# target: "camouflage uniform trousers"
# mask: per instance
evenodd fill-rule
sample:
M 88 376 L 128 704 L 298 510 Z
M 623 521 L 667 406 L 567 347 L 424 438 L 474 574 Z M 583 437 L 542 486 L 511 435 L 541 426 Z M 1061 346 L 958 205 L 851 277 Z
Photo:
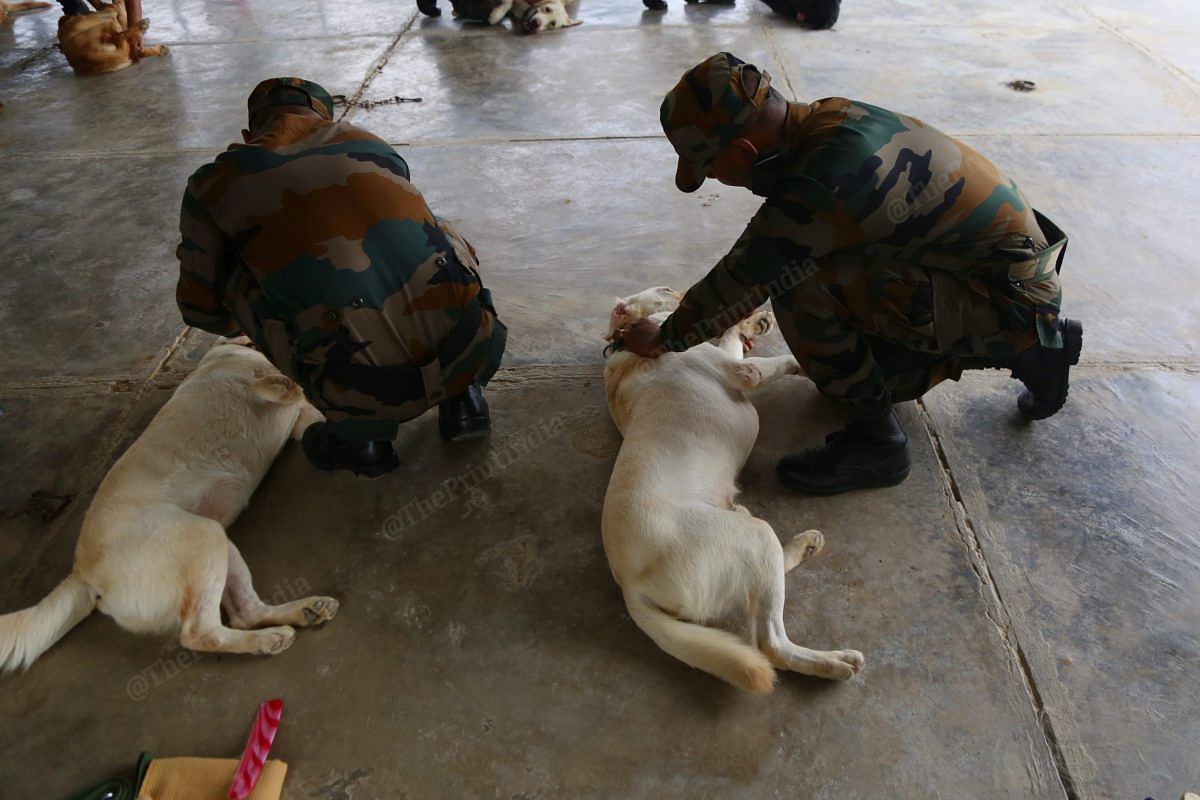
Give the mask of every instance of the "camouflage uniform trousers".
M 1039 319 L 1053 318 L 1059 309 L 1039 303 L 1010 280 L 1010 264 L 980 264 L 959 271 L 946 271 L 896 260 L 894 253 L 874 251 L 869 246 L 860 250 L 835 253 L 811 263 L 806 277 L 791 288 L 773 297 L 772 304 L 781 332 L 798 361 L 823 395 L 843 405 L 852 417 L 871 417 L 886 409 L 889 403 L 916 399 L 945 379 L 958 380 L 964 368 L 1001 366 L 1021 352 L 1039 343 Z M 1057 284 L 1057 273 L 1041 276 L 1042 284 Z
M 490 324 L 492 334 L 488 343 L 475 342 L 448 366 L 449 371 L 441 376 L 446 392 L 431 396 L 411 387 L 413 368 L 421 365 L 356 366 L 345 374 L 330 375 L 334 359 L 328 345 L 305 351 L 292 340 L 285 322 L 254 313 L 262 294 L 253 275 L 244 269 L 232 280 L 229 294 L 240 299 L 234 303 L 237 318 L 245 332 L 284 374 L 298 381 L 308 400 L 326 417 L 329 431 L 345 441 L 393 441 L 401 424 L 421 415 L 437 402 L 467 389 L 473 381 L 485 386 L 499 366 L 507 333 L 491 306 L 489 293 L 481 288 L 479 305 L 485 326 Z M 403 323 L 372 324 L 369 331 L 349 329 L 344 319 L 334 340 L 342 343 L 370 339 L 374 348 L 391 353 L 408 352 Z M 477 275 L 479 264 L 474 249 L 449 222 L 439 218 L 437 223 L 454 248 L 451 256 Z M 474 365 L 480 365 L 474 372 L 462 372 Z M 491 350 L 480 357 L 483 347 Z

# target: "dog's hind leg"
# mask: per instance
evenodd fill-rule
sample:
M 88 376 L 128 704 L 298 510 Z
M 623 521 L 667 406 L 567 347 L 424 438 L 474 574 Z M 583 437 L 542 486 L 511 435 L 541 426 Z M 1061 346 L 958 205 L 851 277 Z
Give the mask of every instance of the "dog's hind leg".
M 813 545 L 818 547 L 817 536 L 823 543 L 823 537 L 814 530 L 800 534 L 787 544 L 793 552 L 788 553 L 776 543 L 772 563 L 768 568 L 774 572 L 764 587 L 764 595 L 758 598 L 759 606 L 751 621 L 751 637 L 756 646 L 762 651 L 776 668 L 834 680 L 847 680 L 863 668 L 864 660 L 862 654 L 854 650 L 831 651 L 816 651 L 793 644 L 789 639 L 784 625 L 785 571 L 793 560 L 798 564 Z
M 247 630 L 266 625 L 290 625 L 302 627 L 324 623 L 335 616 L 339 607 L 338 601 L 331 597 L 313 596 L 274 606 L 265 604 L 254 590 L 249 569 L 237 548 L 232 542 L 228 542 L 228 570 L 222 602 L 233 628 Z
M 252 631 L 236 630 L 222 624 L 220 613 L 229 565 L 229 542 L 224 530 L 217 522 L 196 516 L 190 530 L 181 534 L 187 538 L 186 561 L 180 565 L 183 578 L 183 596 L 180 612 L 181 626 L 180 641 L 183 646 L 196 651 L 273 655 L 287 649 L 294 642 L 295 632 L 293 628 L 284 626 Z
M 767 619 L 760 616 L 755 632 L 759 641 L 755 643 L 776 668 L 828 679 L 843 681 L 852 677 L 861 670 L 865 662 L 863 655 L 855 650 L 819 651 L 795 645 L 788 639 L 781 612 L 775 617 Z

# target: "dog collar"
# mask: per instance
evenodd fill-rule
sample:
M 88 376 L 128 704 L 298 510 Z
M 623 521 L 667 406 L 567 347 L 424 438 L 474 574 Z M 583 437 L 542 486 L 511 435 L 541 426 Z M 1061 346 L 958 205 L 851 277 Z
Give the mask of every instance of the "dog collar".
M 620 352 L 624 350 L 624 341 L 615 339 L 608 343 L 602 352 L 602 355 L 605 359 L 614 353 Z

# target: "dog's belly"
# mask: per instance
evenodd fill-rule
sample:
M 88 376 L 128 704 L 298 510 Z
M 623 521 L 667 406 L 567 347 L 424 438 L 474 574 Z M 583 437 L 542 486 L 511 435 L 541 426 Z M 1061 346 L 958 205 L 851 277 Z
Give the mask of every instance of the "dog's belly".
M 247 504 L 250 494 L 246 488 L 246 481 L 233 478 L 223 478 L 217 480 L 206 488 L 190 511 L 195 514 L 215 521 L 227 528 L 233 523 Z

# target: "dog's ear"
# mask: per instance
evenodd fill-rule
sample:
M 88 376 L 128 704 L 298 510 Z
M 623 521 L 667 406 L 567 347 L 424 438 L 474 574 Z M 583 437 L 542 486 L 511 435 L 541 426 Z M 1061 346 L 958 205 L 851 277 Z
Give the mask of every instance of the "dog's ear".
M 616 298 L 614 306 L 610 315 L 610 319 L 605 339 L 611 341 L 614 335 L 624 322 L 628 314 L 628 308 L 626 303 L 620 298 Z
M 584 21 L 577 19 L 568 19 L 564 26 L 566 28 L 582 25 Z
M 303 395 L 299 385 L 286 376 L 279 374 L 270 374 L 262 377 L 258 377 L 251 386 L 253 393 L 263 400 L 272 403 L 286 403 L 298 400 Z

